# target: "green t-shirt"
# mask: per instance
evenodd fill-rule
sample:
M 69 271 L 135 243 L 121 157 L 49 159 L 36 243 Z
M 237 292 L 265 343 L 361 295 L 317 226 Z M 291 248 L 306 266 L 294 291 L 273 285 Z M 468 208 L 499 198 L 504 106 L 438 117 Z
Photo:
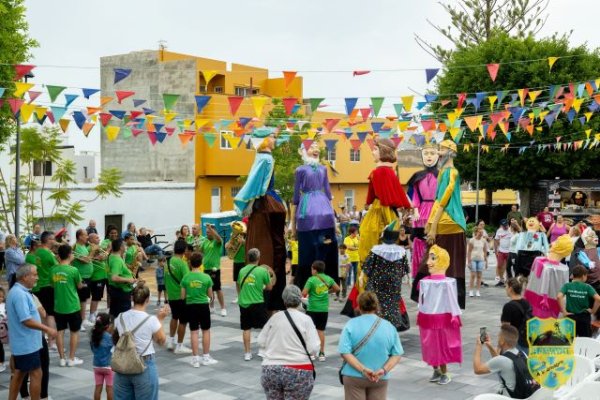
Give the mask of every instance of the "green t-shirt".
M 77 268 L 83 280 L 84 279 L 90 279 L 93 273 L 93 266 L 92 262 L 86 263 L 77 259 L 77 256 L 85 257 L 89 257 L 89 248 L 84 245 L 76 244 L 73 252 L 75 257 L 71 264 L 73 267 Z
M 125 253 L 124 258 L 125 263 L 130 266 L 132 265 L 137 251 L 137 247 L 135 245 L 131 245 L 133 246 L 128 247 Z
M 308 306 L 307 311 L 320 312 L 328 312 L 329 304 L 329 289 L 334 285 L 335 281 L 327 275 L 322 273 L 317 276 L 311 276 L 307 281 L 304 287 L 308 292 Z
M 52 279 L 54 287 L 54 308 L 56 313 L 63 314 L 69 314 L 77 312 L 81 309 L 80 303 L 77 291 L 77 287 L 82 280 L 79 270 L 73 266 L 60 264 L 52 268 Z
M 566 309 L 568 313 L 578 314 L 583 312 L 590 308 L 591 304 L 596 293 L 592 286 L 586 283 L 578 281 L 573 281 L 563 285 L 560 290 L 566 298 Z
M 31 251 L 27 253 L 25 257 L 25 263 L 33 265 L 38 266 L 40 265 L 40 261 L 39 258 L 35 252 L 31 252 Z
M 218 270 L 220 269 L 220 265 L 222 253 L 223 243 L 213 240 L 205 239 L 202 243 L 201 247 L 201 251 L 203 254 L 203 264 L 205 271 L 217 269 Z
M 235 255 L 233 261 L 235 263 L 244 263 L 246 258 L 245 244 L 242 244 L 239 249 L 237 253 Z
M 51 277 L 51 271 L 54 266 L 58 264 L 58 262 L 54 254 L 50 250 L 41 247 L 36 250 L 36 254 L 40 264 L 36 264 L 38 271 L 38 281 L 34 289 L 34 293 L 43 287 L 52 286 Z
M 202 246 L 202 244 L 206 239 L 204 236 L 200 235 L 196 236 L 190 235 L 185 239 L 187 243 L 193 246 L 195 252 L 196 251 L 200 251 Z
M 105 239 L 101 241 L 100 246 L 109 256 L 112 250 L 111 246 L 112 242 L 110 239 Z M 110 271 L 108 264 L 108 256 L 104 261 L 105 269 L 107 278 Z
M 263 293 L 265 286 L 270 284 L 270 275 L 266 268 L 259 266 L 255 268 L 255 265 L 250 264 L 241 269 L 238 278 L 239 283 L 241 286 L 243 278 L 250 272 L 240 289 L 238 304 L 242 307 L 246 308 L 251 305 L 254 304 L 264 303 L 264 297 Z M 253 268 L 252 273 L 249 271 Z
M 128 283 L 120 282 L 112 282 L 112 276 L 118 276 L 124 278 L 132 278 L 133 276 L 130 270 L 126 267 L 124 260 L 120 256 L 111 254 L 108 258 L 109 274 L 109 283 L 110 285 L 120 289 L 125 292 L 132 292 L 132 284 Z
M 209 288 L 213 287 L 213 282 L 209 275 L 198 271 L 193 271 L 186 274 L 181 281 L 181 287 L 186 290 L 186 304 L 208 304 L 210 300 L 207 294 Z
M 107 279 L 108 274 L 107 273 L 107 261 L 106 259 L 102 260 L 98 260 L 94 259 L 92 262 L 93 268 L 93 272 L 91 278 L 92 281 L 100 281 L 106 279 Z
M 166 291 L 168 300 L 177 300 L 181 299 L 181 286 L 176 282 L 180 282 L 186 274 L 189 273 L 189 269 L 187 263 L 179 257 L 173 256 L 168 262 L 164 269 Z

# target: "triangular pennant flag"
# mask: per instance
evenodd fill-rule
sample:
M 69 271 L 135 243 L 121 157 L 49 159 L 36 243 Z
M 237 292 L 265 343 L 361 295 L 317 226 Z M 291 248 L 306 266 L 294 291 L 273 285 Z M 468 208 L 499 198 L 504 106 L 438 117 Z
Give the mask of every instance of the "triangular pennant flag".
M 311 112 L 315 112 L 318 108 L 321 103 L 323 102 L 324 98 L 310 98 L 309 100 L 311 111 Z
M 33 87 L 36 85 L 32 83 L 19 82 L 15 82 L 15 89 L 12 96 L 20 98 L 28 91 Z
M 46 116 L 47 116 L 51 123 L 52 124 L 56 123 L 55 122 L 54 114 L 53 114 L 52 110 L 47 110 L 46 112 Z
M 525 102 L 525 97 L 528 93 L 529 91 L 530 90 L 526 88 L 524 89 L 518 89 L 518 98 L 519 96 L 521 106 L 523 107 Z
M 131 74 L 132 70 L 133 69 L 121 68 L 114 68 L 114 84 L 116 84 L 126 78 Z
M 414 96 L 412 95 L 410 96 L 402 96 L 401 99 L 404 109 L 406 112 L 410 112 L 412 108 L 412 104 L 414 99 Z
M 502 91 L 497 91 L 496 94 L 498 100 L 498 104 L 500 105 L 508 93 L 507 89 Z
M 132 128 L 131 130 L 134 137 L 136 137 L 140 134 L 144 132 L 144 130 L 142 129 L 136 128 Z
M 53 118 L 56 120 L 60 120 L 63 117 L 67 110 L 66 107 L 54 106 L 50 106 L 50 107 L 52 111 Z
M 375 144 L 374 139 L 370 138 L 366 140 L 367 143 L 371 151 L 373 151 L 375 146 Z
M 175 105 L 177 102 L 180 96 L 179 94 L 168 94 L 164 93 L 163 96 L 164 108 L 167 110 L 172 110 Z
M 494 103 L 496 102 L 497 98 L 497 96 L 495 95 L 491 95 L 487 97 L 490 104 L 490 109 L 494 109 Z
M 475 132 L 480 125 L 481 125 L 483 117 L 483 115 L 476 115 L 474 116 L 468 116 L 464 118 L 465 121 L 467 125 L 472 132 Z
M 257 118 L 260 118 L 262 114 L 264 106 L 269 98 L 262 96 L 254 96 L 250 98 Z
M 36 105 L 30 104 L 25 104 L 25 103 L 21 105 L 20 110 L 20 116 L 21 120 L 24 124 L 28 123 L 28 122 L 32 115 L 35 109 Z
M 188 143 L 192 140 L 194 135 L 189 133 L 179 133 L 178 136 L 180 140 L 182 147 L 183 148 L 187 147 Z
M 427 69 L 425 70 L 426 74 L 426 79 L 427 83 L 430 83 L 431 80 L 435 78 L 435 77 L 438 73 L 440 69 L 439 68 L 435 68 L 433 69 Z
M 548 57 L 549 72 L 550 71 L 551 71 L 553 67 L 553 66 L 559 58 L 560 57 Z
M 176 128 L 174 127 L 167 127 L 167 126 L 164 128 L 168 136 L 172 136 L 175 131 Z
M 353 73 L 353 77 L 356 76 L 365 75 L 370 73 L 372 71 L 368 70 L 354 70 Z
M 47 108 L 42 106 L 36 106 L 35 110 L 35 114 L 37 119 L 41 125 L 46 117 Z
M 360 148 L 362 142 L 358 139 L 351 139 L 350 142 L 353 149 L 353 150 L 358 151 Z
M 249 117 L 240 117 L 238 122 L 241 127 L 244 128 L 245 128 L 248 123 L 253 119 Z M 292 128 L 295 124 L 296 123 L 292 123 Z
M 12 98 L 7 100 L 10 106 L 12 112 L 16 119 L 16 117 L 17 117 L 21 107 L 24 103 L 24 101 L 25 100 Z
M 161 131 L 164 126 L 164 124 L 163 124 L 156 123 L 152 125 L 154 126 L 154 131 L 158 133 L 159 132 Z M 150 130 L 149 128 L 148 130 Z
M 370 132 L 357 132 L 357 136 L 360 142 L 360 143 L 364 143 L 364 142 L 366 138 L 369 133 Z
M 121 130 L 120 134 L 123 139 L 128 139 L 132 137 L 132 132 L 130 127 L 126 126 L 124 126 Z
M 109 113 L 113 115 L 115 117 L 122 120 L 124 117 L 126 113 L 126 111 L 122 110 L 109 110 Z
M 143 107 L 142 109 L 145 115 L 148 116 L 156 113 L 156 111 L 150 108 L 147 108 Z
M 360 110 L 356 109 L 353 111 L 360 111 L 363 122 L 365 122 L 369 117 L 371 113 L 372 109 L 370 108 L 361 108 Z
M 167 112 L 164 112 L 165 123 L 168 123 L 172 121 L 178 114 L 178 113 L 170 111 L 165 111 Z
M 195 120 L 195 126 L 196 130 L 200 130 L 203 126 L 210 122 L 210 120 L 208 119 L 203 119 L 198 116 L 197 116 Z M 217 130 L 219 130 L 218 128 Z
M 399 119 L 403 113 L 403 105 L 401 104 L 393 104 L 395 111 L 398 117 Z
M 216 76 L 217 72 L 216 70 L 204 70 L 206 71 L 202 71 L 205 81 L 205 83 L 208 87 L 209 82 Z
M 376 117 L 378 116 L 384 101 L 384 97 L 371 97 L 371 100 L 373 109 L 373 113 L 375 116 Z
M 147 132 L 148 137 L 150 141 L 153 146 L 155 145 L 157 141 L 157 137 L 155 132 L 149 132 L 151 131 Z
M 436 94 L 425 94 L 424 96 L 427 103 L 430 103 L 434 101 L 438 98 L 438 95 Z
M 115 91 L 115 94 L 117 98 L 119 104 L 121 104 L 124 99 L 132 96 L 136 93 L 132 91 Z
M 154 133 L 158 142 L 161 143 L 165 140 L 167 136 L 166 132 L 159 132 L 158 130 L 155 132 Z
M 336 143 L 338 142 L 338 139 L 325 139 L 324 141 L 327 151 L 331 152 L 335 150 Z
M 244 97 L 240 96 L 228 96 L 228 100 L 230 108 L 230 113 L 235 116 L 240 106 L 244 99 Z
M 325 127 L 328 132 L 332 132 L 334 127 L 335 127 L 340 120 L 341 119 L 328 118 L 326 119 L 325 120 Z
M 83 127 L 81 129 L 85 137 L 89 137 L 88 136 L 95 124 L 90 122 L 85 122 L 83 125 Z
M 109 142 L 114 141 L 117 137 L 119 133 L 120 129 L 120 127 L 115 125 L 111 125 L 111 126 L 106 127 L 105 131 L 106 131 L 107 138 Z
M 99 114 L 100 118 L 100 121 L 102 126 L 105 127 L 112 118 L 113 115 L 110 113 L 101 113 Z
M 63 133 L 66 133 L 69 125 L 71 121 L 70 119 L 60 119 L 59 121 L 59 125 Z
M 145 103 L 146 103 L 146 100 L 144 99 L 133 99 L 133 104 L 136 108 Z
M 286 91 L 296 76 L 297 72 L 295 71 L 283 71 L 284 79 L 284 87 Z
M 358 100 L 358 98 L 345 98 L 345 106 L 346 114 L 349 116 L 355 107 Z
M 460 93 L 458 94 L 457 95 L 458 99 L 457 108 L 462 108 L 463 104 L 466 99 L 467 94 L 465 93 Z
M 113 98 L 108 96 L 102 96 L 101 99 L 101 106 L 104 106 L 109 103 L 113 100 Z
M 130 117 L 132 120 L 136 120 L 140 116 L 143 114 L 143 111 L 135 110 L 131 110 L 130 113 Z
M 431 119 L 428 120 L 422 119 L 421 120 L 422 127 L 424 132 L 432 131 L 436 129 L 436 124 L 435 120 Z
M 4 94 L 6 90 L 6 88 L 0 87 L 0 96 L 1 98 Z
M 65 106 L 68 107 L 72 104 L 74 100 L 78 98 L 79 96 L 75 94 L 66 94 L 64 95 L 66 103 Z
M 72 115 L 73 115 L 73 118 L 79 129 L 81 129 L 83 128 L 83 124 L 86 122 L 86 118 L 82 112 L 80 111 L 74 111 Z
M 530 91 L 528 94 L 531 104 L 533 104 L 537 98 L 541 93 L 543 91 L 539 90 L 535 90 L 537 91 Z
M 86 88 L 82 88 L 82 91 L 84 98 L 88 99 L 93 95 L 96 93 L 100 92 L 100 89 Z
M 22 79 L 26 74 L 30 73 L 35 66 L 34 65 L 22 64 L 16 64 L 18 65 L 14 65 L 15 75 L 14 81 L 15 80 L 16 81 Z
M 295 98 L 283 98 L 282 101 L 284 105 L 286 115 L 291 115 L 293 107 L 297 103 L 297 99 Z
M 344 131 L 344 135 L 346 139 L 350 139 L 350 137 L 351 137 L 353 133 L 351 129 L 352 128 L 346 128 Z
M 501 64 L 494 63 L 496 64 L 487 64 L 486 66 L 491 79 L 494 82 L 496 79 L 500 65 Z

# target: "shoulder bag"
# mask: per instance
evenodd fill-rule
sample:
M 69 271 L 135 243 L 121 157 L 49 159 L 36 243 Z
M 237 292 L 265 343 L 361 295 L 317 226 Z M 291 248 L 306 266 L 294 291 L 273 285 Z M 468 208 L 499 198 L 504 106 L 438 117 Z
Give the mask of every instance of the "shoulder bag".
M 313 379 L 316 379 L 316 372 L 313 361 L 307 349 L 307 347 L 305 341 L 297 327 L 294 322 L 291 316 L 287 310 L 284 310 L 284 313 L 290 323 L 292 327 L 299 339 L 313 368 Z
M 367 333 L 356 346 L 352 348 L 351 354 L 356 356 L 359 351 L 363 348 L 370 339 L 374 333 L 377 329 L 381 322 L 381 318 L 377 316 L 377 320 L 373 324 L 369 331 Z M 345 366 L 348 363 L 344 360 L 339 370 L 339 381 L 343 386 L 343 378 L 342 371 Z
M 123 314 L 121 314 L 119 318 L 120 323 L 124 331 L 120 337 L 114 349 L 111 362 L 111 366 L 114 371 L 121 374 L 128 375 L 140 374 L 145 371 L 146 367 L 142 357 L 143 353 L 146 352 L 153 340 L 151 336 L 148 344 L 141 354 L 138 354 L 135 343 L 134 333 L 151 317 L 148 315 L 136 326 L 132 330 L 127 330 L 126 326 L 123 319 Z

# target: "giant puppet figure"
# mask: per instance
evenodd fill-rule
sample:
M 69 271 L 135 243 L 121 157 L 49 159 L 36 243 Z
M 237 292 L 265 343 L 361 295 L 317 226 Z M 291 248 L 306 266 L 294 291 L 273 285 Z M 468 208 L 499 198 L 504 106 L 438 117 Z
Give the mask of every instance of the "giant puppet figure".
M 285 274 L 286 252 L 284 234 L 286 215 L 286 209 L 284 203 L 274 190 L 274 161 L 271 153 L 275 144 L 274 134 L 269 129 L 258 129 L 253 134 L 254 138 L 264 139 L 258 148 L 257 153 L 246 182 L 234 199 L 235 210 L 241 216 L 249 216 L 247 228 L 246 250 L 256 248 L 260 250 L 260 262 L 269 266 L 273 269 L 276 277 L 276 282 L 273 288 L 267 305 L 269 310 L 283 310 L 282 293 L 286 283 Z
M 325 273 L 338 282 L 338 255 L 337 242 L 335 234 L 335 216 L 331 203 L 332 197 L 326 168 L 319 161 L 320 151 L 318 142 L 314 141 L 307 151 L 302 145 L 301 152 L 304 164 L 296 169 L 293 202 L 296 208 L 292 222 L 292 230 L 297 237 L 299 258 L 298 271 L 293 283 L 302 289 L 305 283 L 311 275 L 311 266 L 314 261 L 319 260 L 324 262 L 326 266 Z
M 446 275 L 456 279 L 458 302 L 461 308 L 465 309 L 465 276 L 466 254 L 466 239 L 465 235 L 466 223 L 462 207 L 460 188 L 460 177 L 458 171 L 454 166 L 453 160 L 457 153 L 457 145 L 451 140 L 443 140 L 439 146 L 440 168 L 437 185 L 436 196 L 426 228 L 428 242 L 434 243 L 443 248 L 450 254 L 450 262 L 449 267 L 446 271 Z

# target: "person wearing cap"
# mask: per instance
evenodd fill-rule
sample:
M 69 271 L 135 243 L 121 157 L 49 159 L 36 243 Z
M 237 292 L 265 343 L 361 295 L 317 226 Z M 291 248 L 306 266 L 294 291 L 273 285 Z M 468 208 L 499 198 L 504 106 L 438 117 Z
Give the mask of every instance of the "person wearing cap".
M 494 249 L 497 261 L 496 274 L 496 287 L 504 287 L 504 275 L 506 271 L 506 266 L 510 251 L 511 245 L 512 232 L 509 228 L 507 219 L 502 219 L 500 222 L 500 226 L 496 232 L 494 239 Z
M 283 201 L 274 189 L 274 160 L 271 153 L 275 146 L 275 135 L 273 130 L 268 128 L 260 128 L 253 131 L 252 138 L 253 142 L 259 141 L 256 157 L 243 187 L 234 198 L 234 207 L 239 216 L 248 216 L 246 249 L 256 248 L 260 250 L 262 262 L 272 268 L 277 278 L 267 305 L 270 311 L 285 309 L 281 297 L 286 281 L 286 250 L 284 234 L 287 212 Z
M 449 266 L 446 272 L 447 276 L 455 278 L 459 305 L 464 309 L 465 305 L 465 276 L 466 254 L 466 239 L 465 235 L 466 223 L 461 201 L 460 184 L 460 178 L 458 170 L 454 166 L 453 161 L 457 154 L 457 145 L 451 140 L 445 140 L 440 143 L 439 150 L 439 157 L 440 171 L 438 177 L 438 185 L 434 204 L 426 226 L 427 239 L 430 244 L 434 243 L 447 250 L 450 255 Z M 418 281 L 414 280 L 413 285 L 418 285 Z

